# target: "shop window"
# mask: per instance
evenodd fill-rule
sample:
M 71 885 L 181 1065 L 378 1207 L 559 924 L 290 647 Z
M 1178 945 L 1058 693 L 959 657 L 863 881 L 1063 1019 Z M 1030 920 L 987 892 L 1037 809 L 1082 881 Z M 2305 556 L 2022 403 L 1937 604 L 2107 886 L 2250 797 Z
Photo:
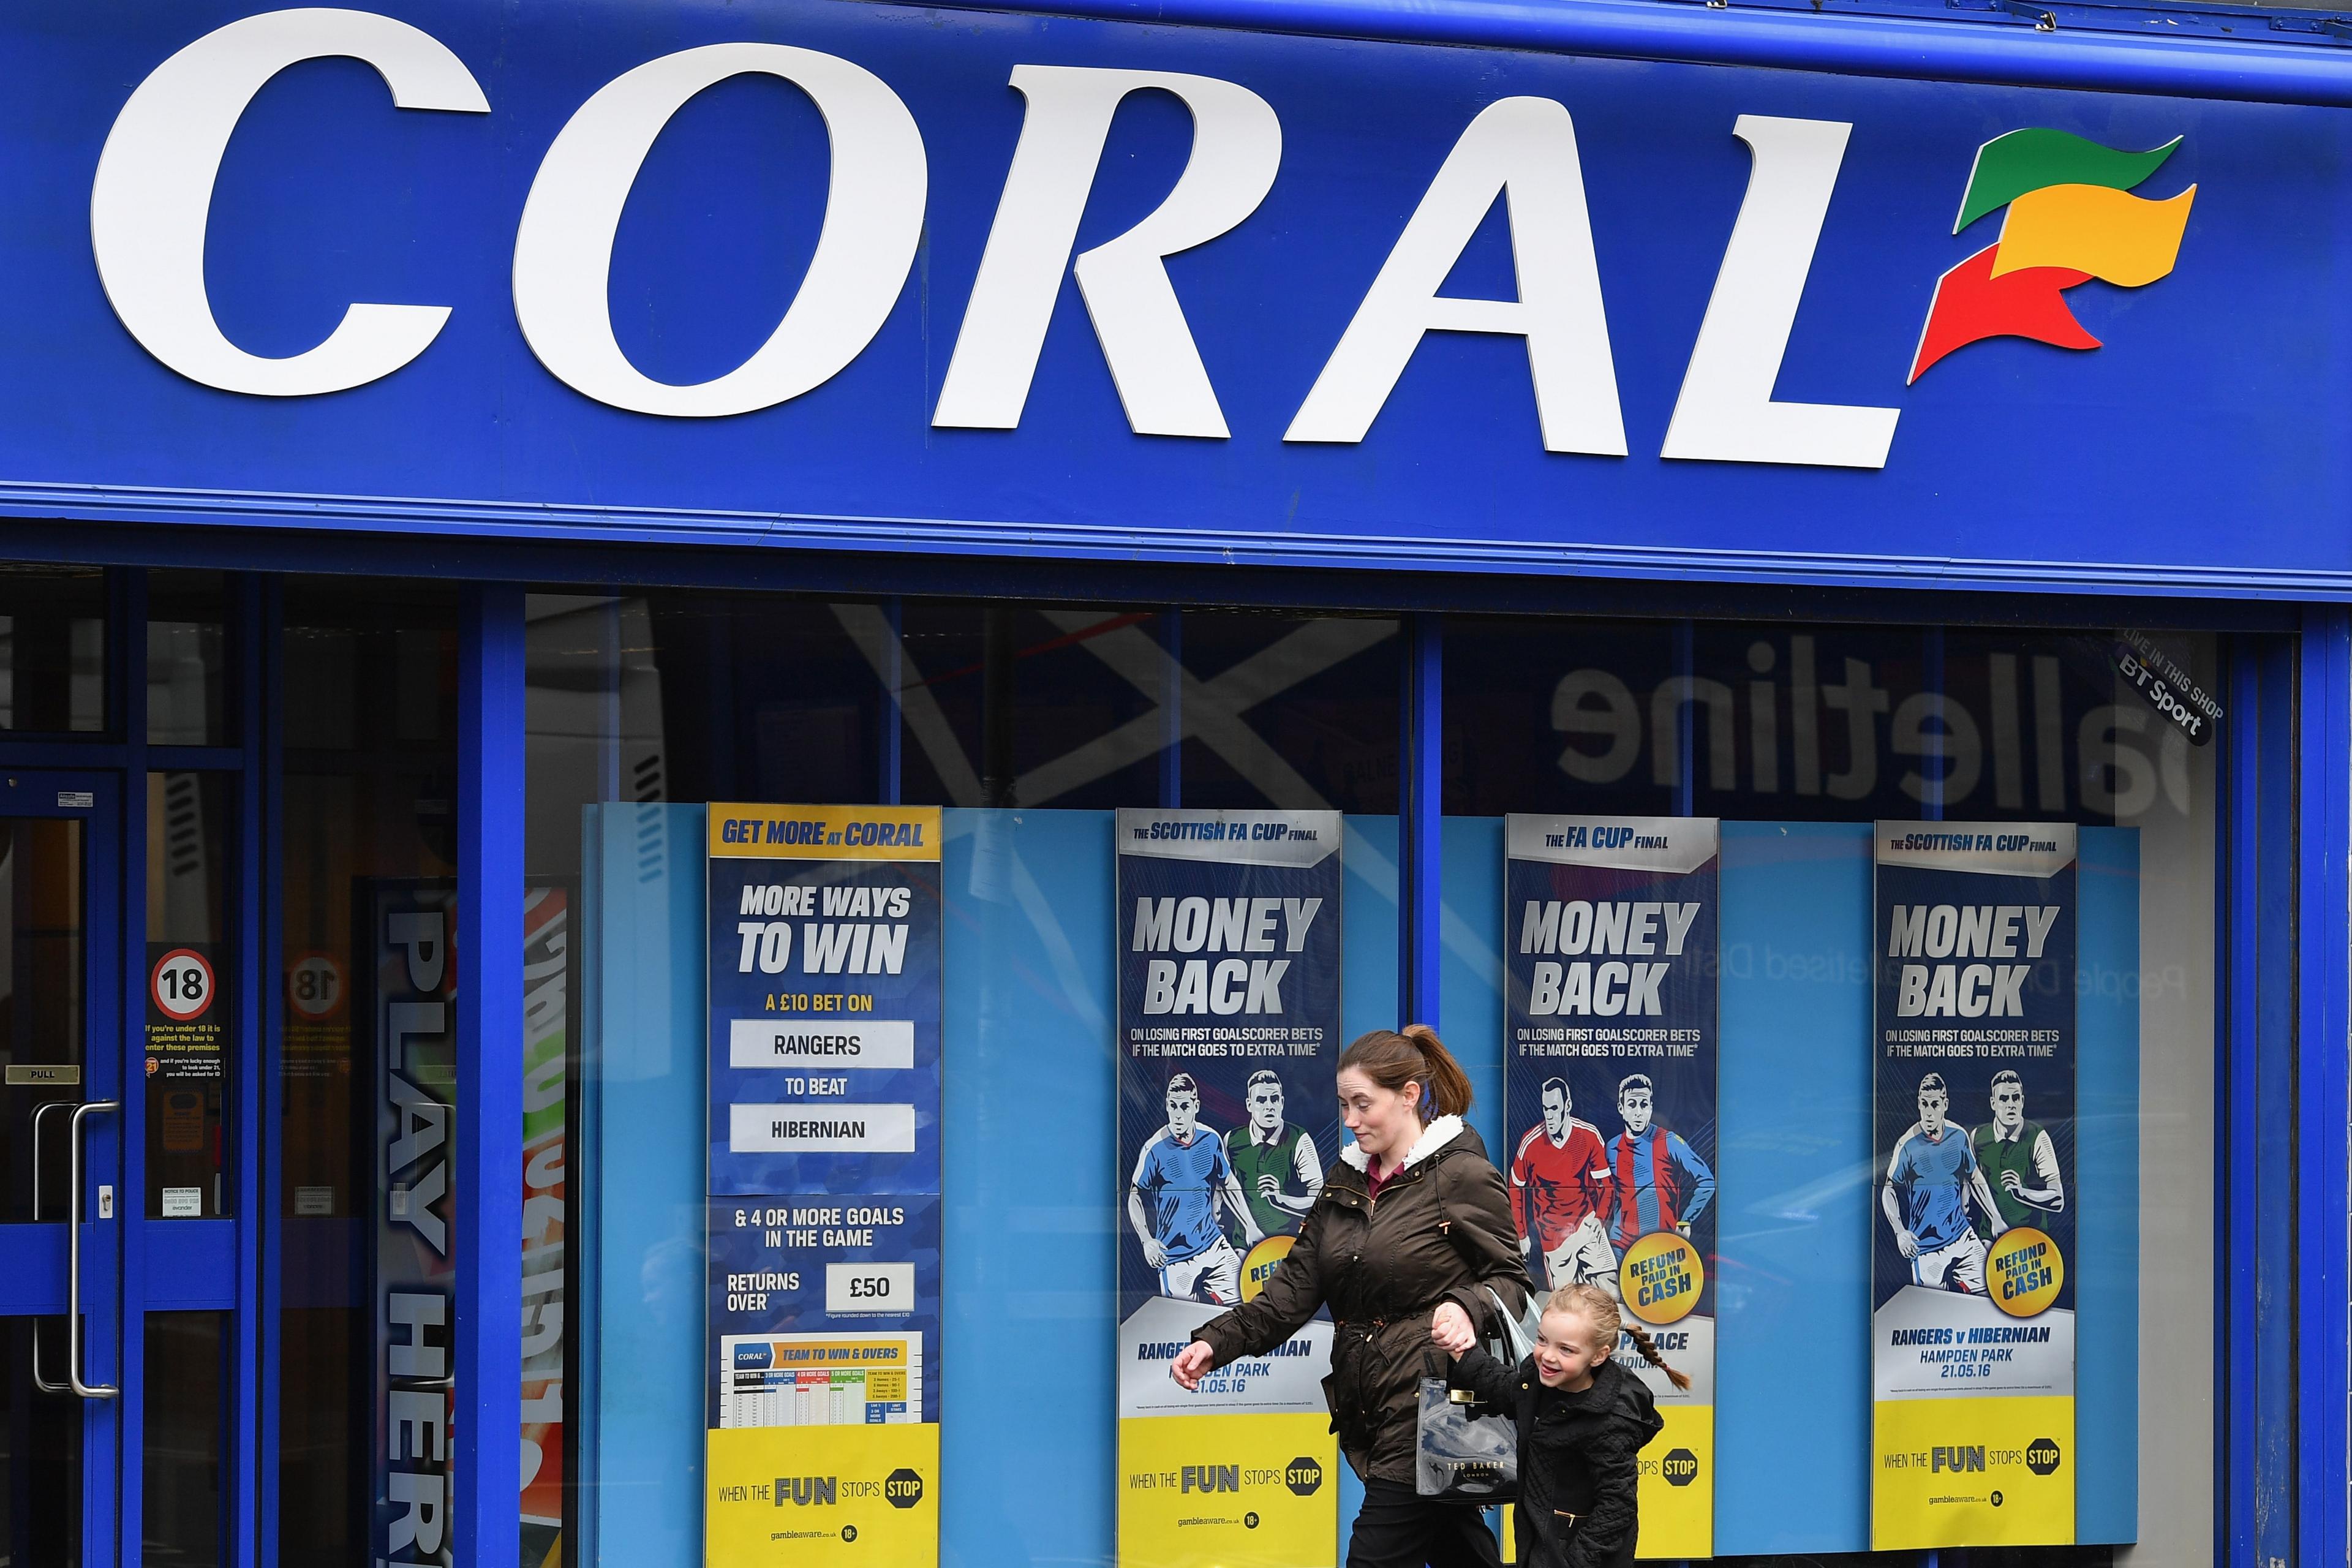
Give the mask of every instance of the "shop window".
M 1158 1540 L 1139 1511 L 1145 1425 L 1172 1408 L 1163 1356 L 1225 1300 L 1217 1238 L 1177 1258 L 1139 1192 L 1137 1149 L 1211 1128 L 1269 1206 L 1203 1205 L 1234 1258 L 1234 1295 L 1265 1285 L 1309 1143 L 1322 1177 L 1342 1160 L 1328 1071 L 1187 1057 L 1186 986 L 1205 1020 L 1275 998 L 1283 919 L 1310 929 L 1309 893 L 1181 904 L 1138 847 L 1210 835 L 1172 811 L 1299 814 L 1223 859 L 1334 833 L 1331 1041 L 1396 1025 L 1402 624 L 1391 618 L 1108 605 L 551 592 L 529 596 L 523 1552 L 530 1562 L 688 1562 L 790 1506 L 796 1527 L 839 1531 L 844 1503 L 776 1457 L 751 1523 L 728 1520 L 727 1435 L 790 1421 L 838 1426 L 839 1453 L 879 1454 L 935 1416 L 937 1450 L 875 1467 L 902 1489 L 867 1540 L 919 1521 L 946 1560 L 1148 1563 Z M 2144 696 L 2135 659 L 2221 689 L 2209 636 L 1879 625 L 1461 618 L 1444 629 L 1439 1029 L 1473 1082 L 1470 1127 L 1528 1194 L 1550 1169 L 1528 1142 L 1580 1124 L 1622 1203 L 1556 1236 L 1522 1207 L 1530 1285 L 1581 1266 L 1645 1310 L 1705 1273 L 1706 1310 L 1678 1327 L 1651 1314 L 1665 1358 L 1708 1373 L 1707 1420 L 1662 1449 L 1643 1526 L 1666 1558 L 1870 1557 L 1874 1267 L 1902 1290 L 1976 1279 L 1973 1246 L 1914 1279 L 1888 1209 L 1885 1139 L 1924 1123 L 1924 1076 L 1948 1073 L 1943 1109 L 1990 1173 L 1962 1207 L 1997 1283 L 1999 1236 L 2047 1226 L 2072 1265 L 2069 1429 L 2020 1438 L 2076 1506 L 2056 1563 L 2105 1563 L 2131 1542 L 2211 1538 L 2211 1215 L 2216 727 Z M 2065 1022 L 2006 1025 L 1889 1097 L 1876 1084 L 1877 821 L 1918 845 L 2069 849 L 2063 889 L 2032 903 L 2049 963 L 2001 982 Z M 1544 926 L 1513 907 L 1513 818 L 1541 817 L 1534 836 L 1614 833 L 1662 846 L 1703 825 L 1706 894 L 1556 897 L 1546 1006 L 1510 976 Z M 933 1187 L 862 1187 L 878 1165 L 782 1163 L 760 1194 L 712 1184 L 738 1143 L 885 1123 L 939 1158 Z M 1319 1530 L 1297 1560 L 1339 1560 L 1360 1493 L 1318 1414 L 1256 1475 Z M 1685 940 L 1706 994 L 1705 1075 L 1687 1019 L 1650 1023 L 1648 967 Z M 935 1088 L 877 1077 L 916 1068 L 761 1064 L 760 1051 L 862 1051 L 939 1064 Z M 899 888 L 937 917 L 878 937 L 830 927 Z M 1223 917 L 1241 956 L 1255 910 L 1266 966 L 1185 970 Z M 936 996 L 866 985 L 852 938 L 902 978 L 935 941 Z M 821 853 L 856 840 L 913 851 L 912 826 L 938 833 L 889 876 Z M 2001 895 L 1969 942 L 2022 943 L 2027 900 Z M 833 1335 L 880 1361 L 783 1375 Z M 1515 1016 L 1559 1030 L 1540 1063 L 1515 1052 Z M 1615 998 L 1609 1037 L 1573 1017 L 1572 996 Z M 1803 1465 L 1789 1461 L 1788 1410 L 1821 1436 Z M 1003 1397 L 1004 1367 L 1050 1367 Z
M 900 672 L 908 802 L 1082 808 L 1144 803 L 1394 812 L 1398 624 L 1393 620 L 1096 607 L 909 604 L 905 612 Z
M 148 573 L 148 614 L 145 679 L 147 684 L 148 741 L 157 745 L 219 745 L 229 743 L 229 679 L 226 627 L 229 618 L 226 574 L 219 572 L 159 569 Z
M 285 682 L 281 881 L 280 1122 L 269 1131 L 279 1190 L 278 1561 L 334 1568 L 384 1554 L 374 1520 L 378 1370 L 388 1365 L 370 1283 L 445 1276 L 450 1255 L 430 1251 L 435 1225 L 454 1211 L 416 1169 L 394 1173 L 383 1131 L 397 1109 L 387 1070 L 385 1026 L 394 1002 L 411 1005 L 401 1051 L 407 1094 L 454 1103 L 454 1038 L 447 1026 L 454 967 L 443 963 L 429 992 L 390 994 L 410 980 L 393 927 L 419 942 L 447 939 L 455 891 L 457 595 L 435 585 L 373 580 L 297 577 L 286 583 L 282 660 Z M 447 1129 L 449 1113 L 412 1103 L 411 1129 Z
M 104 572 L 97 568 L 55 568 L 0 564 L 0 729 L 27 733 L 98 732 L 107 727 L 106 672 L 107 587 Z
M 1862 1552 L 1877 1529 L 1939 1529 L 1924 1516 L 1972 1495 L 1955 1480 L 1903 1501 L 1885 1468 L 1858 1462 L 1906 1407 L 1940 1411 L 1940 1443 L 1972 1465 L 1968 1404 L 1918 1399 L 2006 1384 L 2022 1352 L 1971 1346 L 2074 1342 L 2047 1370 L 2073 1436 L 2016 1434 L 2073 1512 L 2018 1539 L 2077 1542 L 2052 1561 L 2100 1561 L 2129 1543 L 2211 1538 L 2212 1301 L 2207 1267 L 2179 1268 L 2181 1240 L 2209 1255 L 2213 1233 L 2213 901 L 2220 672 L 2213 638 L 2190 634 L 1828 625 L 1462 620 L 1446 628 L 1444 1035 L 1495 1044 L 1487 1132 L 1534 1192 L 1588 1131 L 1611 1187 L 1603 1255 L 1574 1228 L 1574 1203 L 1536 1202 L 1525 1224 L 1543 1243 L 1542 1284 L 1602 1275 L 1702 1373 L 1713 1447 L 1684 1444 L 1690 1530 L 1662 1548 L 1668 1556 Z M 1959 932 L 2028 900 L 2072 944 L 2049 970 L 2011 963 L 2017 995 L 1958 994 L 1966 958 L 2028 951 Z M 2004 1294 L 2001 1236 L 2012 1230 L 2075 1270 L 2057 1308 Z M 1643 998 L 1608 989 L 1627 952 L 1667 954 L 1675 913 L 1709 932 L 1696 973 L 1661 961 Z M 1967 1141 L 1989 1184 L 1937 1210 L 1920 1174 L 1947 1127 Z M 1811 1453 L 1853 1454 L 1857 1462 L 1790 1465 L 1761 1440 L 1801 1405 Z M 1604 917 L 1660 910 L 1660 941 L 1619 940 Z M 2032 878 L 2000 879 L 2000 846 L 2044 858 Z M 1644 1527 L 1675 1528 L 1677 1492 L 1644 1498 Z M 1842 1347 L 1829 1359 L 1758 1353 L 1793 1342 Z M 1979 1489 L 2030 1507 L 2017 1481 Z M 1940 982 L 1927 949 L 1962 956 Z
M 525 1326 L 523 1553 L 530 1561 L 691 1561 L 699 1550 L 706 1236 L 703 1026 L 684 1015 L 703 993 L 702 862 L 712 801 L 942 809 L 931 854 L 954 1000 L 940 1022 L 948 1053 L 984 1072 L 947 1081 L 950 1118 L 995 1123 L 1027 1085 L 1065 1082 L 1073 1136 L 1118 1114 L 1117 1062 L 1104 994 L 1114 810 L 1124 806 L 1333 813 L 1348 845 L 1349 960 L 1361 973 L 1360 1026 L 1393 1019 L 1401 624 L 1392 618 L 955 600 L 822 601 L 773 595 L 543 594 L 527 600 L 530 805 L 526 933 L 526 1281 L 562 1260 L 562 1311 L 535 1310 Z M 1088 1388 L 1109 1377 L 1108 1285 L 1067 1274 L 1059 1244 L 1019 1308 L 959 1290 L 944 1307 L 957 1331 L 1080 1333 Z M 1112 1208 L 1058 1181 L 1007 1196 L 1011 1229 L 1107 1254 Z M 643 1398 L 649 1418 L 621 1423 L 655 1482 L 632 1501 L 581 1478 L 611 1473 L 616 1449 L 579 1447 L 622 1403 Z M 1066 1428 L 1043 1462 L 1096 1464 L 1102 1433 L 1084 1424 Z M 948 1243 L 908 1266 L 1006 1268 Z M 1296 1118 L 1328 1122 L 1328 1084 L 1299 1092 Z M 1079 1518 L 1108 1519 L 1108 1484 L 1067 1500 Z M 1237 1126 L 1238 1080 L 1212 1113 Z M 971 1223 L 950 1194 L 940 1222 L 960 1232 Z M 927 1120 L 915 1136 L 936 1152 L 942 1129 Z
M 2175 812 L 2188 809 L 2183 758 L 2196 742 L 2146 702 L 2116 690 L 2117 638 L 2106 633 L 2054 636 L 1849 626 L 1738 627 L 1717 623 L 1587 623 L 1562 628 L 1498 620 L 1454 620 L 1446 631 L 1445 795 L 1448 812 L 1475 816 L 1538 808 L 1829 821 L 1941 816 L 1985 820 L 2056 817 L 2103 824 L 2137 816 L 2162 796 Z
M 62 1219 L 68 1163 L 59 1140 L 50 1140 L 36 1173 L 30 1120 L 39 1106 L 62 1098 L 36 1068 L 60 1069 L 68 1081 L 79 1079 L 87 1069 L 85 970 L 89 912 L 83 896 L 85 824 L 71 818 L 0 818 L 0 1029 L 13 1081 L 0 1083 L 0 1108 L 6 1111 L 0 1144 L 6 1163 L 0 1178 L 0 1223 Z M 40 1213 L 33 1205 L 36 1188 L 44 1189 Z
M 0 1537 L 27 1561 L 79 1568 L 83 1562 L 84 1402 L 58 1398 L 37 1388 L 32 1376 L 36 1346 L 62 1344 L 67 1328 L 63 1318 L 0 1317 L 0 1466 L 12 1483 L 0 1490 Z
M 177 1568 L 214 1568 L 227 1560 L 224 1548 L 223 1471 L 225 1457 L 233 1453 L 223 1392 L 231 1383 L 227 1312 L 173 1311 L 145 1314 L 145 1403 L 142 1414 L 142 1563 Z
M 234 774 L 179 772 L 149 774 L 147 799 L 145 1072 L 147 1215 L 159 1219 L 231 1217 L 234 1177 L 225 1111 L 235 1093 L 236 1011 L 228 983 L 241 972 L 227 919 L 230 878 L 228 815 L 233 800 Z

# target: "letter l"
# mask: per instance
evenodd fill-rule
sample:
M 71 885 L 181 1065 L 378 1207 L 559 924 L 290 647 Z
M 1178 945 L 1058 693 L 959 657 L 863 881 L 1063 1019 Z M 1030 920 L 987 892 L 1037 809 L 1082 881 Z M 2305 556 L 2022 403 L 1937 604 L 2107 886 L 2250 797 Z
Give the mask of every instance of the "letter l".
M 1874 406 L 1775 402 L 1774 390 L 1851 131 L 1851 123 L 1742 114 L 1734 132 L 1752 150 L 1753 170 L 1660 454 L 1666 458 L 1881 468 L 1885 463 L 1900 410 Z

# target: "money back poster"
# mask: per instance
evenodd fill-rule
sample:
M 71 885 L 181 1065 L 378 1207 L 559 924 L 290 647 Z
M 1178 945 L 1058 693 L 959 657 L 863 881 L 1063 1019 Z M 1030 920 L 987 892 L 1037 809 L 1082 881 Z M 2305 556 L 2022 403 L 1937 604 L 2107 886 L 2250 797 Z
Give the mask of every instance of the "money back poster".
M 2073 1205 L 2075 1087 L 2076 829 L 2072 824 L 1877 823 L 1874 944 L 1875 1149 L 1873 1279 L 1873 1545 L 1877 1550 L 1983 1545 L 2071 1544 L 2074 1537 L 2074 1208 Z
M 1641 1455 L 1639 1557 L 1676 1559 L 1712 1556 L 1718 1018 L 1719 824 L 1711 818 L 1513 816 L 1506 828 L 1506 1181 L 1532 1287 L 1540 1293 L 1583 1282 L 1608 1291 L 1693 1386 L 1679 1392 L 1622 1338 L 1615 1354 L 1650 1386 L 1666 1426 Z
M 1336 812 L 1121 810 L 1116 819 L 1120 1106 L 1116 1198 L 1118 1258 L 1118 1552 L 1123 1568 L 1284 1568 L 1334 1561 L 1338 1452 L 1319 1381 L 1329 1372 L 1332 1324 L 1323 1314 L 1266 1356 L 1239 1359 L 1187 1393 L 1170 1377 L 1170 1363 L 1202 1323 L 1258 1294 L 1291 1247 L 1339 1149 L 1335 1079 L 1340 1042 L 1341 816 Z
M 938 1562 L 940 1283 L 941 831 L 939 809 L 712 805 L 709 808 L 709 1084 L 706 1560 L 716 1568 L 886 1562 L 917 1568 Z

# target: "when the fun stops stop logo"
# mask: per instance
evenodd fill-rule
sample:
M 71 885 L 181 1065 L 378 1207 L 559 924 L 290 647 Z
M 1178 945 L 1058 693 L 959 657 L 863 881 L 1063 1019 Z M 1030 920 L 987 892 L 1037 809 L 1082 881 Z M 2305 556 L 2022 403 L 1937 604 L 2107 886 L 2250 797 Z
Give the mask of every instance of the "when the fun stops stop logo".
M 1953 351 L 1989 338 L 2013 335 L 2072 349 L 2096 349 L 2102 342 L 2079 324 L 2063 291 L 2095 278 L 2123 287 L 2140 287 L 2168 276 L 2175 267 L 2196 189 L 2193 184 L 2168 198 L 2152 200 L 2128 194 L 2158 172 L 2180 143 L 2180 137 L 2147 152 L 2122 152 L 2056 129 L 2023 129 L 2007 133 L 1980 146 L 1953 228 L 1955 235 L 1999 208 L 2008 208 L 1999 237 L 1940 277 L 1906 381 L 1912 383 Z

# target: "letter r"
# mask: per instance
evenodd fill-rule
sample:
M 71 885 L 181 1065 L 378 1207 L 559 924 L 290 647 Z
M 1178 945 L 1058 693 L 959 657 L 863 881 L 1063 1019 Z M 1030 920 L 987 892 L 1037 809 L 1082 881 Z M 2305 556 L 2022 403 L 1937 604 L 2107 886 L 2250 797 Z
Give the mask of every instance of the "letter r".
M 1017 428 L 1114 114 L 1129 93 L 1154 88 L 1179 97 L 1193 118 L 1192 145 L 1184 171 L 1160 205 L 1129 230 L 1078 257 L 1075 274 L 1131 427 L 1138 434 L 1225 438 L 1230 433 L 1164 265 L 1164 258 L 1213 240 L 1249 217 L 1272 186 L 1282 153 L 1279 121 L 1263 98 L 1230 81 L 1183 73 L 1021 64 L 1009 80 L 1026 100 L 1024 121 L 931 424 L 936 427 Z

